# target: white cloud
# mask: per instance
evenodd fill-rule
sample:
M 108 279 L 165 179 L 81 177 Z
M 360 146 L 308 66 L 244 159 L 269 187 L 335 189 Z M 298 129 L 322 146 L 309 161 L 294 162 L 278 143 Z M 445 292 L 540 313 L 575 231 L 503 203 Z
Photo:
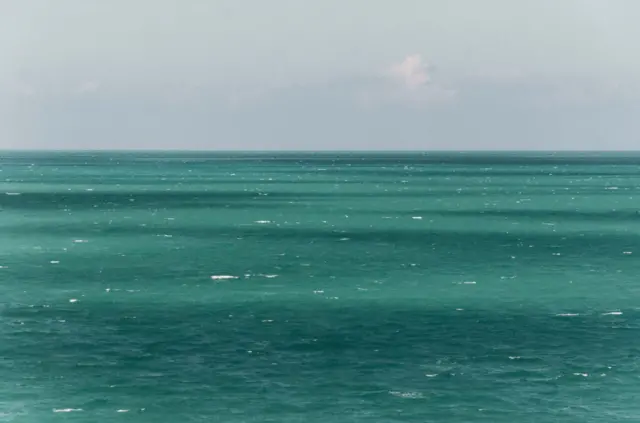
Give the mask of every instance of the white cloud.
M 444 85 L 433 76 L 430 67 L 420 54 L 412 54 L 405 57 L 402 61 L 388 66 L 377 80 L 377 83 L 372 83 L 359 92 L 357 101 L 361 106 L 369 108 L 387 104 L 422 106 L 429 104 L 439 104 L 451 102 L 456 96 L 457 91 Z
M 431 81 L 431 76 L 429 72 L 429 67 L 423 60 L 420 54 L 411 54 L 413 55 L 406 56 L 402 62 L 392 65 L 389 70 L 389 75 L 396 80 L 400 82 L 410 89 L 416 89 L 428 85 Z

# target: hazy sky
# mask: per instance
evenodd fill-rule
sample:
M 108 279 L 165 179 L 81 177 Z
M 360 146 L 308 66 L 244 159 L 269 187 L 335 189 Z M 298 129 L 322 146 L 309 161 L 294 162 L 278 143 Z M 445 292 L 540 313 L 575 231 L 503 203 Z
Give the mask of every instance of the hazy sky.
M 121 0 L 0 0 L 0 148 L 388 149 L 640 149 L 640 0 Z

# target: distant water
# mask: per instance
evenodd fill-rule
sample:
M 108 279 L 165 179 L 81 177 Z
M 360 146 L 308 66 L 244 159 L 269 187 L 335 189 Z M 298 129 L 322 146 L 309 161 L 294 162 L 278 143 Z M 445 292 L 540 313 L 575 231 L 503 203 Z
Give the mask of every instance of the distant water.
M 639 422 L 640 414 L 640 156 L 591 154 L 404 154 L 4 153 L 0 157 L 0 416 L 3 422 L 358 422 Z

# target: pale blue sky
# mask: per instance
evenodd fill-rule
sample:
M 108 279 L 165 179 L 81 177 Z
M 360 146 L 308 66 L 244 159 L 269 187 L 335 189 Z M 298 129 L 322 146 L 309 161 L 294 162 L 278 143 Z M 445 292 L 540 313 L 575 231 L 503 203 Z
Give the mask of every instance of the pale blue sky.
M 101 148 L 298 149 L 634 149 L 640 148 L 640 56 L 635 45 L 640 38 L 640 3 L 636 0 L 242 0 L 5 0 L 0 3 L 0 148 Z

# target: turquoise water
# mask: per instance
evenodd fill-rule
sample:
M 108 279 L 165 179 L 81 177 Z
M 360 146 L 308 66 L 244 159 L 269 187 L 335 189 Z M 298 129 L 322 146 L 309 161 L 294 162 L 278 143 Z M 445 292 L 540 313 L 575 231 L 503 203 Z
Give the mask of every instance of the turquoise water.
M 640 168 L 640 156 L 592 154 L 432 154 L 282 153 L 278 154 L 186 153 L 4 153 L 0 164 L 0 421 L 15 422 L 499 422 L 640 422 Z

